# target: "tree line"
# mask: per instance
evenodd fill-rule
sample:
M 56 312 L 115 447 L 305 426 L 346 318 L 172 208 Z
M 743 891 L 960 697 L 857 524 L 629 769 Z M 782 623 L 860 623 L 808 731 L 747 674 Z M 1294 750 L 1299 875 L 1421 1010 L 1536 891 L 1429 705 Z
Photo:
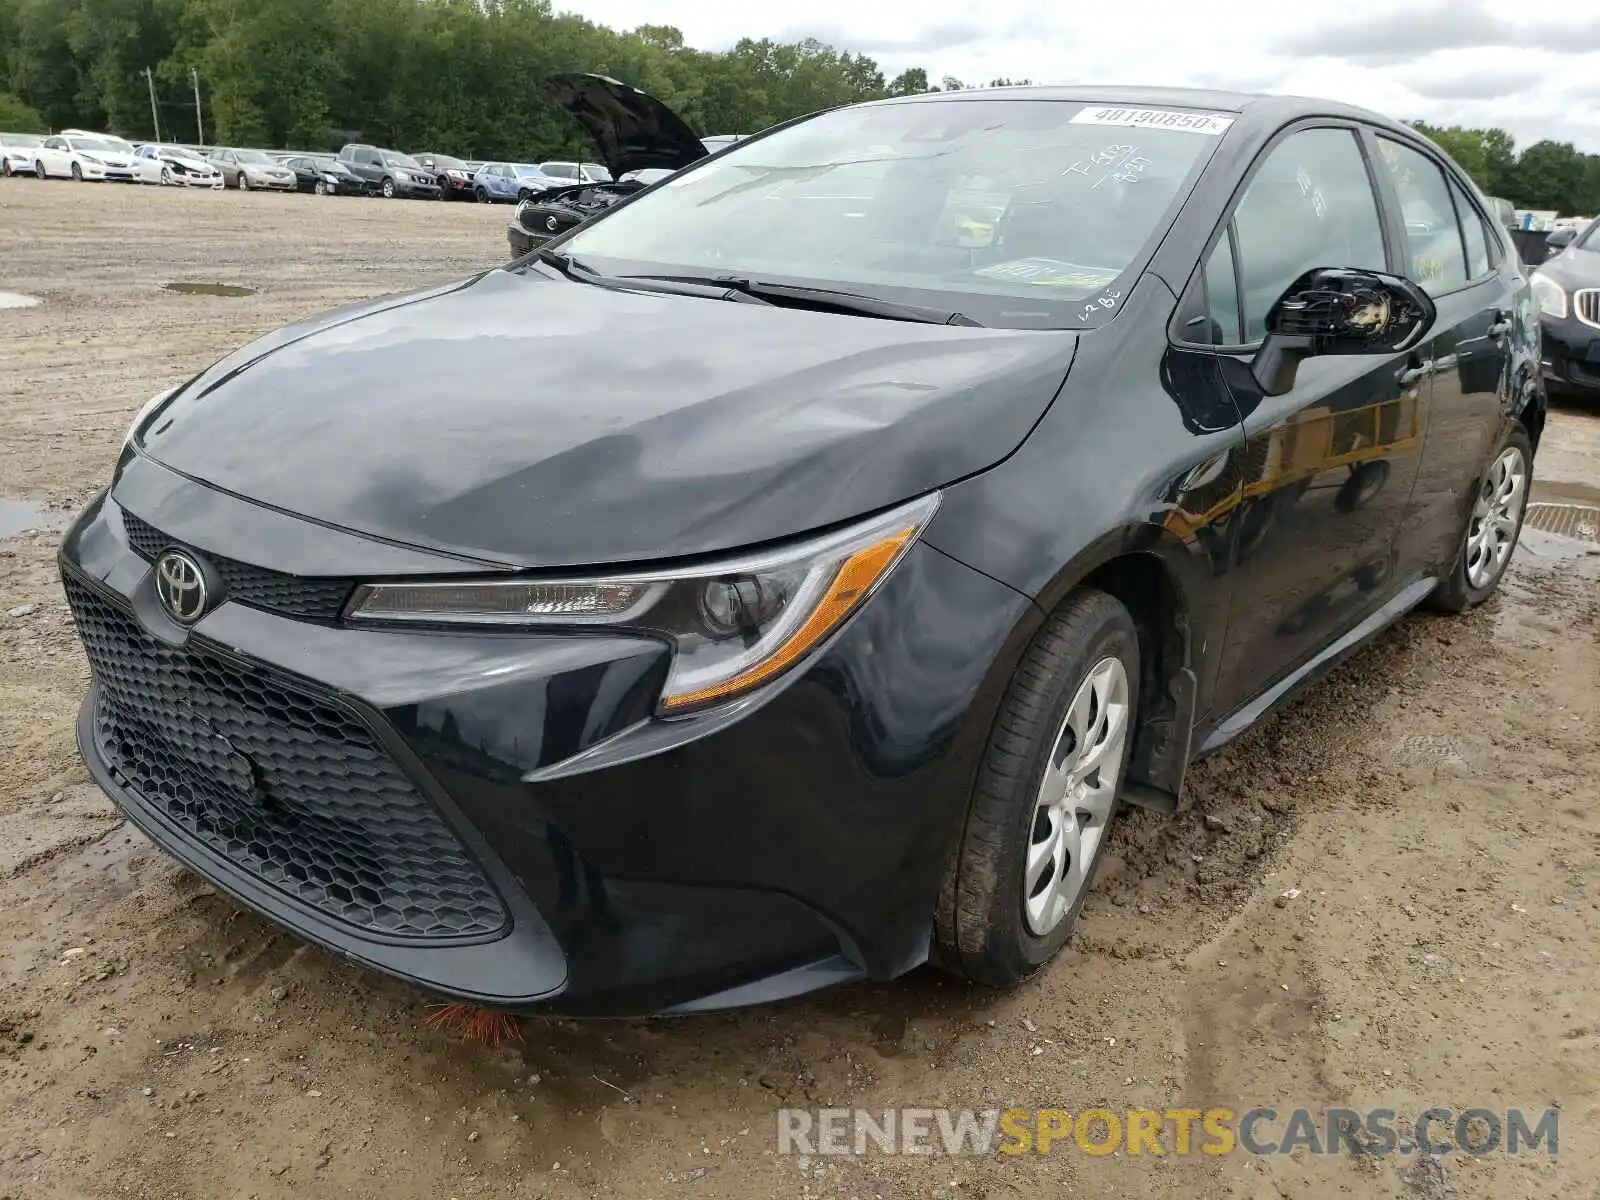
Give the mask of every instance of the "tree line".
M 0 0 L 0 129 L 41 132 L 68 127 L 107 129 L 137 140 L 155 137 L 151 89 L 163 139 L 302 149 L 334 149 L 350 139 L 485 159 L 536 159 L 593 153 L 576 124 L 541 98 L 540 83 L 559 71 L 593 71 L 615 77 L 662 99 L 701 133 L 748 133 L 822 108 L 886 96 L 965 88 L 963 81 L 914 68 L 887 79 L 875 60 L 811 40 L 792 43 L 745 39 L 723 52 L 687 47 L 679 30 L 659 24 L 621 32 L 552 8 L 550 0 Z M 1414 124 L 1449 152 L 1485 191 L 1527 207 L 1586 214 L 1600 213 L 1600 155 L 1584 155 L 1567 143 L 1540 140 L 1519 152 L 1505 131 Z M 204 131 L 197 124 L 192 90 L 198 82 Z M 1023 84 L 1026 80 L 994 79 L 988 85 Z
M 793 43 L 746 39 L 724 53 L 694 50 L 674 27 L 647 25 L 624 33 L 554 9 L 545 0 L 0 0 L 0 129 L 37 132 L 70 127 L 105 129 L 136 139 L 154 138 L 150 91 L 153 84 L 162 138 L 174 141 L 200 141 L 192 89 L 198 80 L 205 142 L 303 149 L 335 148 L 350 139 L 485 159 L 535 159 L 593 152 L 569 116 L 543 101 L 540 83 L 560 71 L 593 71 L 618 78 L 665 101 L 700 133 L 749 133 L 808 112 L 870 98 L 966 86 L 952 77 L 931 84 L 925 70 L 913 69 L 887 80 L 875 60 L 809 40 Z

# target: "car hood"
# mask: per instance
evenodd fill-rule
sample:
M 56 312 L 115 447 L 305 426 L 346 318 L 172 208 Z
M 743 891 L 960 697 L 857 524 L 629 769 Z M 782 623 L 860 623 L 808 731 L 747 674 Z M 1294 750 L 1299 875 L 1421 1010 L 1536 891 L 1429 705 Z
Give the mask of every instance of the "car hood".
M 570 567 L 690 557 L 773 541 L 875 511 L 991 466 L 1018 447 L 1058 391 L 1075 349 L 1075 334 L 930 325 L 584 285 L 528 269 L 497 270 L 429 292 L 356 305 L 266 336 L 200 374 L 154 415 L 140 438 L 141 451 L 178 472 L 240 496 L 346 530 L 508 566 Z
M 1568 246 L 1555 256 L 1544 261 L 1535 268 L 1570 290 L 1579 288 L 1600 287 L 1600 252 Z
M 656 167 L 677 170 L 706 156 L 706 149 L 686 123 L 661 101 L 611 78 L 596 74 L 566 73 L 550 77 L 545 83 L 545 95 L 564 109 L 588 132 L 597 149 L 599 159 L 616 179 L 628 171 Z

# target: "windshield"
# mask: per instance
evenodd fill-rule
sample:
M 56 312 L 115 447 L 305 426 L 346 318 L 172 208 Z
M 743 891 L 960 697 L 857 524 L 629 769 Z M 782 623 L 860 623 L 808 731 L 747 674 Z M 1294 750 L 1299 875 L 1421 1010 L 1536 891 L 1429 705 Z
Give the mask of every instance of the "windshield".
M 610 181 L 612 177 L 608 169 L 601 164 L 593 163 L 583 163 L 583 169 L 590 179 L 603 182 Z
M 540 166 L 532 164 L 519 163 L 512 166 L 512 170 L 519 176 L 534 175 L 541 175 L 545 173 Z
M 381 156 L 385 165 L 395 167 L 401 167 L 421 169 L 420 164 L 410 156 L 402 153 L 385 151 Z
M 428 156 L 433 159 L 436 169 L 446 170 L 453 169 L 463 169 L 466 165 L 463 161 L 450 156 L 436 154 Z
M 183 160 L 187 162 L 204 163 L 205 161 L 200 155 L 184 147 L 170 146 L 158 147 L 157 153 L 165 157 Z
M 18 148 L 38 147 L 42 145 L 43 138 L 39 135 L 2 133 L 0 137 L 0 145 L 7 145 Z
M 68 139 L 68 143 L 74 150 L 83 151 L 98 151 L 115 152 L 120 148 L 105 139 L 90 137 L 73 137 Z
M 1229 115 L 1149 110 L 1044 100 L 974 99 L 870 105 L 832 111 L 760 139 L 738 143 L 720 159 L 689 167 L 633 204 L 614 210 L 567 240 L 561 248 L 605 274 L 731 275 L 811 285 L 961 311 L 988 325 L 1050 327 L 1085 325 L 1115 306 L 1114 284 L 1160 230 L 1232 119 Z
M 255 165 L 268 165 L 274 166 L 281 165 L 261 151 L 253 150 L 235 150 L 234 155 L 237 162 Z

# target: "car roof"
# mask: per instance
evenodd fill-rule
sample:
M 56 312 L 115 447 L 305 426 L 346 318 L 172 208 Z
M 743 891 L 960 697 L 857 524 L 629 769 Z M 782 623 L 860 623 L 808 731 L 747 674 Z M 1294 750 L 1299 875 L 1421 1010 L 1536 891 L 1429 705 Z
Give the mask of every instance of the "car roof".
M 1253 123 L 1283 122 L 1301 116 L 1330 116 L 1362 121 L 1409 133 L 1399 122 L 1367 109 L 1333 100 L 1301 96 L 1178 87 L 1066 85 L 1028 85 L 918 94 L 866 102 L 870 105 L 959 102 L 976 99 L 1000 99 L 1115 104 L 1134 106 L 1190 108 L 1237 114 Z

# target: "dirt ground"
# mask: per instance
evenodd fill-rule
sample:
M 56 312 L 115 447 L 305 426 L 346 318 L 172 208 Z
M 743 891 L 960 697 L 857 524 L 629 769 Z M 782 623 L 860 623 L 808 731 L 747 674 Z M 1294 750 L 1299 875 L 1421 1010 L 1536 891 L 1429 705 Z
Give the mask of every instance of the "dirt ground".
M 1266 725 L 1193 771 L 1193 807 L 1174 822 L 1139 813 L 1122 822 L 1077 941 L 1043 977 L 1003 997 L 968 989 L 930 971 L 739 1014 L 660 1022 L 523 1021 L 520 1040 L 493 1049 L 428 1029 L 422 997 L 335 961 L 241 913 L 124 826 L 77 762 L 70 728 L 87 676 L 53 569 L 54 533 L 0 539 L 0 1197 L 658 1197 L 986 1198 L 1064 1196 L 1291 1198 L 1600 1197 L 1600 555 L 1580 542 L 1530 534 L 1500 597 L 1464 620 L 1414 615 Z M 106 480 L 126 424 L 142 401 L 260 331 L 353 298 L 423 285 L 501 261 L 507 208 L 0 181 L 0 289 L 42 297 L 41 307 L 0 310 L 0 499 L 42 501 L 52 523 Z M 1351 1108 L 1560 1108 L 1560 1154 L 1412 1159 L 1090 1156 L 1070 1146 L 1047 1156 L 800 1158 L 775 1152 L 778 1107 L 1008 1106 Z M 1600 500 L 1600 409 L 1553 414 L 1538 468 L 1543 499 Z M 257 289 L 247 297 L 172 294 L 168 281 L 223 282 Z

